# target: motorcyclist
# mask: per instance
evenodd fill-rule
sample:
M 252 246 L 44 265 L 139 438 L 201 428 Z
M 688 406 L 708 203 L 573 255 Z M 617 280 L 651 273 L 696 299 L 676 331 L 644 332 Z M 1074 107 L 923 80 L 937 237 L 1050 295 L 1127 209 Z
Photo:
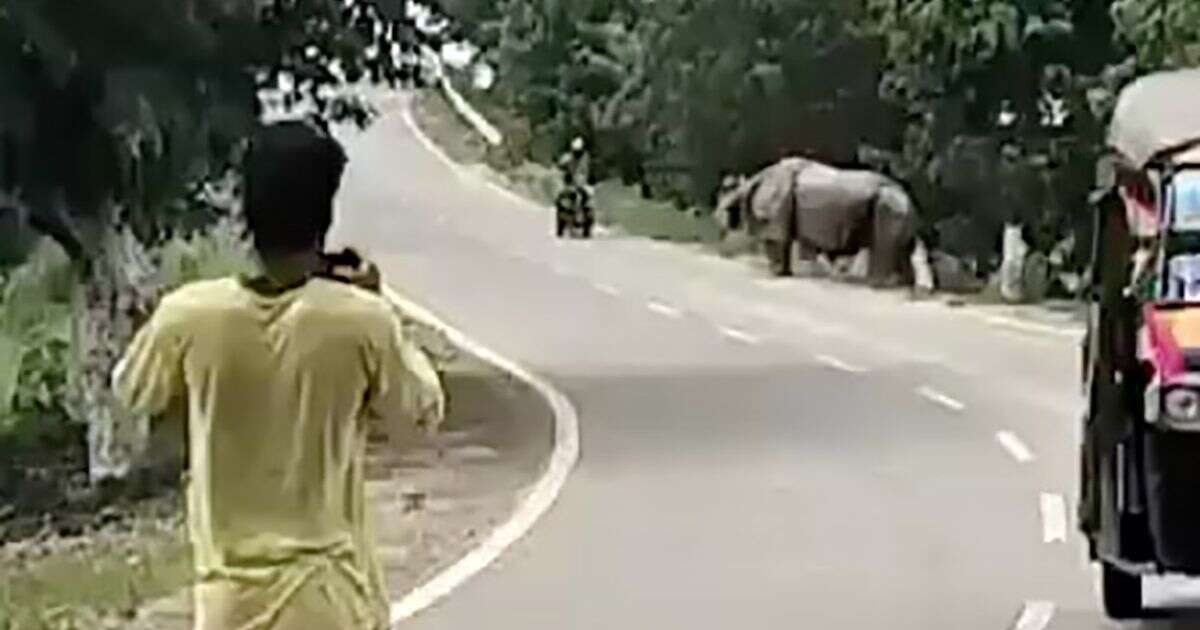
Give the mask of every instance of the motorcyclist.
M 588 236 L 591 230 L 592 216 L 590 177 L 590 161 L 584 140 L 577 136 L 572 142 L 568 151 L 558 159 L 558 164 L 562 186 L 557 196 L 556 203 L 559 217 L 557 231 L 559 236 L 565 234 L 568 227 L 575 219 L 569 218 L 576 208 L 582 212 L 583 228 L 583 236 Z
M 577 136 L 572 141 L 568 151 L 561 156 L 558 161 L 558 166 L 563 176 L 564 184 L 569 187 L 575 187 L 585 195 L 585 199 L 589 201 L 591 197 L 590 180 L 590 158 L 585 140 Z

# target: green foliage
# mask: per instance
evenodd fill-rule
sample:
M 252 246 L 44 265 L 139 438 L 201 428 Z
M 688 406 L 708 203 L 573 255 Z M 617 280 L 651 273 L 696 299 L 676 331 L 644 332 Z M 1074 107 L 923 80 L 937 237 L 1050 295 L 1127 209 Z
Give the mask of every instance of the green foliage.
M 1120 34 L 1136 51 L 1139 65 L 1146 70 L 1200 66 L 1200 4 L 1191 0 L 1117 0 L 1112 3 L 1112 13 Z
M 411 34 L 403 0 L 91 0 L 83 3 L 9 0 L 0 3 L 0 204 L 0 228 L 15 223 L 18 228 L 0 236 L 0 263 L 18 261 L 27 250 L 31 229 L 54 239 L 72 260 L 67 270 L 88 287 L 77 304 L 75 351 L 67 356 L 59 339 L 24 329 L 5 353 L 20 355 L 21 369 L 6 419 L 11 435 L 28 436 L 34 427 L 60 426 L 61 371 L 71 368 L 71 410 L 101 438 L 111 427 L 106 407 L 108 378 L 120 349 L 157 294 L 151 267 L 141 251 L 185 236 L 220 217 L 203 196 L 204 184 L 227 177 L 238 165 L 246 138 L 260 119 L 281 109 L 308 113 L 318 124 L 346 120 L 365 125 L 372 113 L 346 84 L 392 82 L 402 77 L 395 46 Z M 213 256 L 193 242 L 175 253 L 177 282 L 237 267 L 232 261 L 211 262 Z M 92 461 L 92 477 L 98 478 L 120 467 Z M 59 302 L 33 301 L 46 306 L 61 307 Z M 10 301 L 2 309 L 26 308 Z
M 231 219 L 223 219 L 207 230 L 187 237 L 178 236 L 164 244 L 159 253 L 159 267 L 165 289 L 173 289 L 193 281 L 211 279 L 252 272 L 257 268 L 251 246 L 238 223 Z
M 24 262 L 32 252 L 37 243 L 39 236 L 33 229 L 28 226 L 24 213 L 15 208 L 0 206 L 0 271 Z
M 71 334 L 70 330 L 72 273 L 68 262 L 59 248 L 47 245 L 39 249 L 28 263 L 10 271 L 0 283 L 0 392 L 0 436 L 11 434 L 27 440 L 47 438 L 56 441 L 70 438 L 60 428 L 68 416 L 61 402 L 66 382 L 66 366 Z
M 854 160 L 858 143 L 896 132 L 877 94 L 879 42 L 855 27 L 860 14 L 856 3 L 802 2 L 794 1 L 662 0 L 652 3 L 588 0 L 568 2 L 512 0 L 496 3 L 459 0 L 440 4 L 451 17 L 470 23 L 462 29 L 485 48 L 484 58 L 499 68 L 498 101 L 529 118 L 537 158 L 546 161 L 544 142 L 559 151 L 577 133 L 592 139 L 599 176 L 616 176 L 628 183 L 651 183 L 665 194 L 706 202 L 724 170 L 750 171 L 791 151 L 803 150 L 840 162 Z
M 70 262 L 61 249 L 47 241 L 26 263 L 10 270 L 0 278 L 0 452 L 51 453 L 61 448 L 78 446 L 82 440 L 83 426 L 72 421 L 65 405 L 71 357 L 73 303 L 76 278 Z M 202 231 L 186 236 L 175 236 L 156 251 L 163 286 L 170 290 L 189 282 L 254 271 L 255 265 L 249 244 L 236 222 L 225 219 Z
M 996 248 L 999 227 L 1007 220 L 1027 224 L 1035 248 L 1045 251 L 1070 233 L 1086 249 L 1086 197 L 1117 92 L 1137 73 L 1200 64 L 1200 4 L 1191 0 L 866 0 L 834 3 L 811 0 L 658 0 L 652 3 L 592 0 L 553 2 L 542 0 L 445 0 L 438 5 L 457 24 L 452 30 L 484 48 L 483 59 L 498 68 L 499 83 L 481 101 L 517 112 L 529 122 L 526 156 L 547 161 L 546 146 L 561 148 L 572 134 L 582 133 L 593 141 L 598 175 L 641 183 L 656 194 L 706 205 L 722 171 L 750 172 L 783 155 L 801 153 L 840 163 L 864 162 L 904 181 L 914 192 L 928 228 L 950 221 L 966 223 L 983 249 Z
M 661 240 L 689 243 L 717 243 L 721 237 L 719 226 L 709 215 L 698 216 L 689 211 L 680 209 L 673 203 L 644 199 L 636 188 L 623 185 L 618 182 L 604 182 L 597 186 L 595 192 L 599 221 L 606 225 L 615 225 L 632 235 Z
M 22 558 L 21 554 L 10 551 L 0 562 L 0 628 L 15 630 L 51 630 L 128 627 L 129 615 L 151 603 L 184 589 L 194 579 L 190 548 L 181 531 L 166 531 L 155 522 L 138 523 L 131 534 L 94 534 L 84 541 L 43 543 L 45 557 Z
M 6 334 L 0 334 L 0 414 L 7 416 L 12 412 L 13 404 L 19 383 L 20 372 L 22 364 L 24 347 L 20 340 Z
M 1030 227 L 1029 236 L 1036 248 L 1046 252 L 1068 233 L 1088 231 L 1077 215 L 1086 214 L 1086 197 L 1094 178 L 1093 166 L 1103 147 L 1105 122 L 1120 83 L 1109 70 L 1125 58 L 1116 41 L 1107 3 L 1093 0 L 916 0 L 900 3 L 883 0 L 868 0 L 868 29 L 886 39 L 886 64 L 881 83 L 881 92 L 907 112 L 909 121 L 904 143 L 882 162 L 913 188 L 928 223 L 949 239 L 949 222 L 961 223 L 976 244 L 975 258 L 994 252 L 1003 223 L 1015 221 Z
M 262 112 L 257 92 L 266 88 L 279 90 L 286 106 L 308 105 L 323 119 L 351 119 L 364 123 L 370 113 L 361 102 L 337 88 L 344 81 L 390 81 L 400 77 L 392 46 L 406 32 L 402 0 L 240 0 L 90 0 L 84 3 L 11 0 L 0 7 L 0 129 L 0 200 L 27 210 L 30 224 L 58 240 L 74 259 L 95 256 L 96 233 L 119 221 L 133 224 L 142 239 L 151 242 L 168 237 L 187 214 L 197 183 L 223 174 L 238 160 L 238 149 Z

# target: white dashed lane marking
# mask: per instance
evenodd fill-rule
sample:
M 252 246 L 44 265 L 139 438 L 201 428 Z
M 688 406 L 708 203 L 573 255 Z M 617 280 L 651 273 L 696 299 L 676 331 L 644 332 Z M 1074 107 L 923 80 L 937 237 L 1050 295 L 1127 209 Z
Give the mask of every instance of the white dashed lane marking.
M 677 308 L 668 304 L 655 300 L 653 300 L 647 303 L 647 307 L 650 311 L 668 318 L 679 319 L 683 317 L 683 312 Z
M 996 440 L 1017 462 L 1023 464 L 1032 462 L 1035 458 L 1032 451 L 1020 438 L 1010 431 L 1001 431 L 996 434 Z
M 931 387 L 926 386 L 916 389 L 917 394 L 929 401 L 956 412 L 961 412 L 966 410 L 965 404 Z
M 1041 601 L 1030 601 L 1024 605 L 1020 614 L 1012 626 L 1012 630 L 1045 630 L 1052 621 L 1057 608 L 1053 602 Z
M 756 345 L 761 343 L 761 339 L 754 335 L 734 327 L 718 327 L 719 332 L 724 336 L 732 340 L 749 345 Z
M 1061 494 L 1042 493 L 1040 497 L 1040 508 L 1043 530 L 1043 541 L 1048 544 L 1055 543 L 1066 543 L 1068 534 L 1067 515 L 1067 508 L 1065 499 Z
M 845 372 L 855 374 L 860 374 L 865 372 L 866 370 L 858 366 L 851 364 L 831 355 L 822 354 L 814 357 L 818 362 L 834 369 Z

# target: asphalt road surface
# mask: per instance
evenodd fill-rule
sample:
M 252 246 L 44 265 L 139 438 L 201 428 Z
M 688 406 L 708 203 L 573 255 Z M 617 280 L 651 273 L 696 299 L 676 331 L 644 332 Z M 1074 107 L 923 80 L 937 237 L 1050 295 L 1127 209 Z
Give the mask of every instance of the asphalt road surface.
M 420 630 L 767 629 L 1025 630 L 1118 628 L 1097 611 L 1095 577 L 1073 525 L 1080 401 L 1076 337 L 1024 330 L 973 312 L 910 302 L 904 295 L 805 280 L 770 281 L 746 266 L 639 239 L 602 236 L 590 242 L 555 240 L 550 214 L 502 194 L 438 160 L 394 111 L 366 133 L 350 139 L 351 167 L 341 201 L 337 240 L 361 246 L 378 261 L 393 283 L 489 346 L 553 380 L 579 407 L 582 459 L 552 511 L 496 564 L 406 626 Z M 1152 586 L 1150 599 L 1174 606 L 1197 600 L 1192 584 Z M 1177 621 L 1129 625 L 1138 628 L 1191 628 Z

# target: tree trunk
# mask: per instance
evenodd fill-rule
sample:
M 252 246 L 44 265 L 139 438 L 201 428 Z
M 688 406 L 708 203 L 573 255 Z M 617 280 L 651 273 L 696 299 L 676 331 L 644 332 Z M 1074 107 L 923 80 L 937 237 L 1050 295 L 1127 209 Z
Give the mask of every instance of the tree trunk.
M 126 477 L 146 447 L 149 434 L 149 419 L 124 417 L 114 403 L 110 382 L 112 371 L 140 324 L 145 321 L 160 293 L 160 283 L 154 263 L 146 249 L 127 228 L 120 229 L 104 228 L 78 290 L 75 302 L 75 360 L 70 388 L 74 416 L 88 425 L 89 476 L 94 483 L 109 479 Z
M 1029 248 L 1022 237 L 1022 225 L 1009 223 L 1004 227 L 1002 258 L 1000 270 L 1000 293 L 1003 300 L 1010 303 L 1019 303 L 1025 299 L 1024 284 L 1024 265 Z

